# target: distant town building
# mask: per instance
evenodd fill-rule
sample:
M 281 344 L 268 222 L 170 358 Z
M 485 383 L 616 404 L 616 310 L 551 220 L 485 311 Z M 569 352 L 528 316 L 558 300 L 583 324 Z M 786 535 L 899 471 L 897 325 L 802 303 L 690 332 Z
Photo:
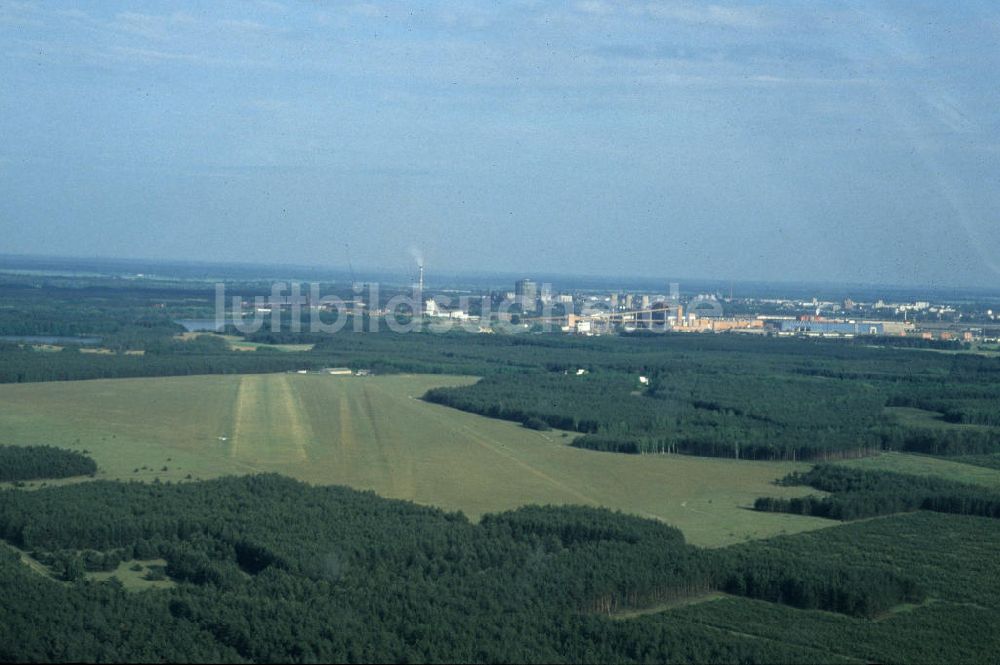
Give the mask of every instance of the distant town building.
M 538 296 L 538 288 L 536 282 L 529 279 L 523 279 L 515 282 L 515 302 L 521 306 L 522 311 L 535 311 Z

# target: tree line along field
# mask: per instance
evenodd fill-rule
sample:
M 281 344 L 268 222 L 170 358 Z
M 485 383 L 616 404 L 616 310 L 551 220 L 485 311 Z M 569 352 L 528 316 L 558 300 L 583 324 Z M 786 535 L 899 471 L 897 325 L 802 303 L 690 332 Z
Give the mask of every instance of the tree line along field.
M 665 521 L 681 528 L 691 543 L 717 545 L 828 524 L 819 518 L 759 513 L 748 510 L 757 497 L 777 491 L 779 496 L 802 496 L 807 488 L 774 488 L 773 481 L 807 465 L 674 456 L 645 457 L 605 454 L 570 447 L 572 436 L 556 431 L 540 432 L 418 400 L 432 386 L 471 384 L 475 378 L 419 375 L 351 377 L 283 374 L 237 375 L 61 382 L 0 386 L 0 440 L 25 444 L 40 441 L 87 452 L 98 462 L 98 478 L 172 482 L 209 478 L 233 473 L 278 472 L 316 484 L 341 484 L 477 516 L 532 503 L 602 506 Z
M 96 463 L 89 457 L 77 451 L 66 450 L 50 446 L 0 446 L 0 482 L 10 481 L 17 482 L 49 478 L 63 478 L 86 475 L 93 476 L 97 471 Z

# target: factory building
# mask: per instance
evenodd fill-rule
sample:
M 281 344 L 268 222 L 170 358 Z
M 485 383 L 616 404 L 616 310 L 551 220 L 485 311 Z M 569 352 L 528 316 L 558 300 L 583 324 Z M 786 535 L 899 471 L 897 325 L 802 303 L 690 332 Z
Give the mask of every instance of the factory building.
M 789 333 L 831 335 L 884 335 L 885 331 L 883 323 L 879 322 L 867 322 L 824 320 L 795 320 L 782 319 L 768 321 L 779 333 Z

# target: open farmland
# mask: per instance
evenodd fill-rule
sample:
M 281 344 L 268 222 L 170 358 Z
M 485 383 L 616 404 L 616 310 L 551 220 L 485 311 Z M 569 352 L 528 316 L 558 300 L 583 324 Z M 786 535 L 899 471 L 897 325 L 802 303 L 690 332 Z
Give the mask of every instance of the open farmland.
M 269 374 L 102 380 L 0 386 L 0 441 L 15 444 L 45 443 L 91 451 L 103 478 L 178 481 L 252 472 L 277 472 L 316 484 L 340 484 L 478 516 L 531 503 L 603 506 L 662 520 L 682 528 L 691 543 L 711 546 L 831 525 L 818 518 L 754 512 L 747 509 L 759 495 L 795 496 L 811 492 L 806 488 L 776 488 L 770 482 L 806 465 L 678 456 L 633 456 L 574 449 L 559 431 L 541 432 L 424 402 L 418 398 L 432 386 L 471 384 L 474 378 L 420 375 L 345 377 L 323 375 Z

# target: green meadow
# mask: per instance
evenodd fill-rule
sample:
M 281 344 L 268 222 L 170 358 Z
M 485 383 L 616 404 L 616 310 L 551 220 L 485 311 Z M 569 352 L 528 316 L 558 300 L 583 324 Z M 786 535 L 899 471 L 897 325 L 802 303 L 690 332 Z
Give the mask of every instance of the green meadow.
M 918 475 L 932 475 L 959 482 L 973 484 L 996 489 L 1000 488 L 1000 469 L 987 468 L 957 461 L 924 455 L 895 452 L 886 452 L 876 456 L 842 461 L 836 463 L 861 469 L 889 471 L 900 473 Z M 964 459 L 958 456 L 957 460 Z
M 373 377 L 284 374 L 263 374 L 102 380 L 0 385 L 0 443 L 24 445 L 42 443 L 88 451 L 100 467 L 98 478 L 174 482 L 243 473 L 276 472 L 315 484 L 339 484 L 464 513 L 472 517 L 529 504 L 580 504 L 605 507 L 661 520 L 681 528 L 692 544 L 713 546 L 833 525 L 823 519 L 748 510 L 758 496 L 799 496 L 812 490 L 774 486 L 773 481 L 806 464 L 744 461 L 671 455 L 635 456 L 575 449 L 567 445 L 573 435 L 555 431 L 542 432 L 424 402 L 418 398 L 431 387 L 470 384 L 475 378 L 437 375 L 393 375 Z
M 942 413 L 909 407 L 886 407 L 885 413 L 894 418 L 901 424 L 913 427 L 945 429 L 962 429 L 985 430 L 990 428 L 982 425 L 950 423 L 942 419 Z

